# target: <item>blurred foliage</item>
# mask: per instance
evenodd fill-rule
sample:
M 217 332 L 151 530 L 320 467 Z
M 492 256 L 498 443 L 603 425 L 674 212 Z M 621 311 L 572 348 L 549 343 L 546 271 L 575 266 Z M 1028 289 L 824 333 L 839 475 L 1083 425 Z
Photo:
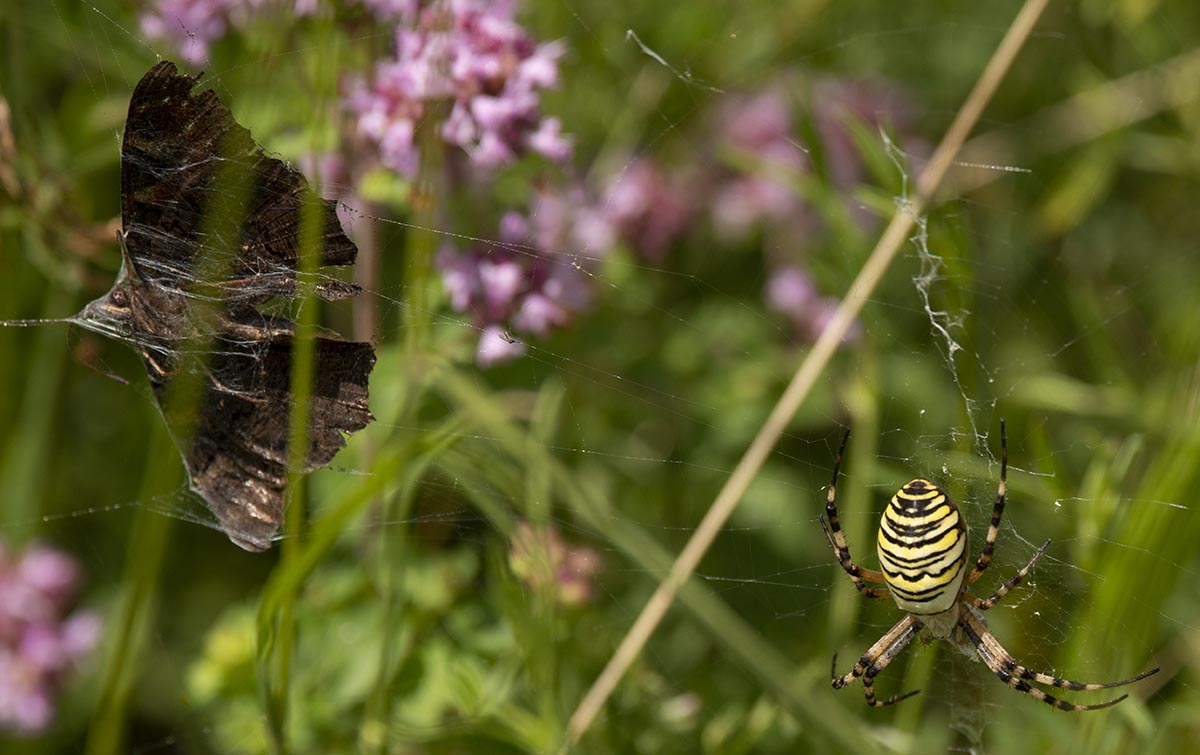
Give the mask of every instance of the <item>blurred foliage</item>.
M 927 241 L 903 254 L 862 314 L 862 336 L 835 359 L 694 579 L 579 749 L 591 753 L 927 752 L 954 746 L 997 752 L 1174 752 L 1200 734 L 1200 602 L 1197 593 L 1200 451 L 1200 215 L 1193 206 L 1200 166 L 1200 104 L 1193 85 L 1142 93 L 1160 109 L 1076 144 L 1037 118 L 1042 110 L 1191 52 L 1200 34 L 1200 6 L 1183 0 L 1104 2 L 1057 4 L 1023 52 L 980 126 L 1012 151 L 991 161 L 1028 172 L 984 171 L 989 181 L 949 197 L 928 217 Z M 88 569 L 88 603 L 105 613 L 110 647 L 123 635 L 132 653 L 118 664 L 112 650 L 76 675 L 54 730 L 41 738 L 0 741 L 5 752 L 264 752 L 274 727 L 291 752 L 546 752 L 722 484 L 806 351 L 763 301 L 767 257 L 802 260 L 827 295 L 845 291 L 875 239 L 822 173 L 797 187 L 831 229 L 818 238 L 716 239 L 702 220 L 664 262 L 648 265 L 626 249 L 597 270 L 597 307 L 514 363 L 483 372 L 471 365 L 477 332 L 449 312 L 429 259 L 441 233 L 491 239 L 502 210 L 521 205 L 546 166 L 519 165 L 503 175 L 488 199 L 430 194 L 431 207 L 407 203 L 412 188 L 372 177 L 376 215 L 410 224 L 374 223 L 380 261 L 372 426 L 310 484 L 311 520 L 293 554 L 247 554 L 229 544 L 186 490 L 133 350 L 64 327 L 0 328 L 0 526 L 9 545 L 41 539 L 72 550 Z M 711 112 L 735 94 L 812 74 L 892 80 L 904 89 L 927 141 L 937 140 L 1011 19 L 1012 4 L 767 2 L 663 4 L 536 0 L 522 14 L 539 38 L 567 40 L 562 87 L 543 104 L 576 136 L 578 170 L 636 152 L 680 169 L 712 157 Z M 0 7 L 0 93 L 9 106 L 15 150 L 0 153 L 0 318 L 68 316 L 108 288 L 118 267 L 119 134 L 130 87 L 164 50 L 140 40 L 136 9 L 123 4 L 58 2 Z M 920 687 L 923 694 L 891 710 L 866 709 L 857 691 L 828 689 L 829 656 L 855 657 L 900 616 L 892 604 L 864 604 L 834 563 L 816 521 L 841 425 L 855 426 L 841 500 L 850 545 L 868 566 L 881 498 L 918 473 L 946 483 L 980 538 L 995 491 L 998 417 L 1009 422 L 1011 499 L 989 587 L 1023 563 L 1045 537 L 1053 541 L 1034 578 L 988 617 L 999 640 L 1029 666 L 1092 682 L 1163 667 L 1113 710 L 1072 716 L 1041 706 L 942 648 L 912 648 L 878 679 L 882 695 Z M 217 44 L 209 70 L 223 99 L 262 144 L 291 158 L 330 145 L 339 73 L 364 69 L 391 41 L 376 29 L 269 15 Z M 565 605 L 551 580 L 521 579 L 510 552 L 524 524 L 603 554 L 586 605 Z M 851 196 L 878 221 L 905 185 L 876 129 L 854 131 L 870 176 Z M 796 137 L 821 165 L 822 148 L 808 123 Z M 292 626 L 290 670 L 280 671 L 277 652 Z M 328 311 L 329 325 L 349 333 L 348 312 Z M 630 28 L 673 72 L 625 37 Z M 1088 111 L 1054 123 L 1087 126 Z M 947 326 L 953 349 L 930 321 Z

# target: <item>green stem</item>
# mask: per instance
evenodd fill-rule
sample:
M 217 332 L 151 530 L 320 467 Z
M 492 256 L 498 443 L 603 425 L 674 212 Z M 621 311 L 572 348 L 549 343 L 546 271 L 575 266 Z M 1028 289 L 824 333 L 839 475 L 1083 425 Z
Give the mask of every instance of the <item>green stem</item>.
M 123 580 L 124 590 L 119 602 L 120 611 L 113 616 L 99 698 L 90 723 L 85 750 L 88 755 L 109 755 L 127 751 L 123 745 L 128 705 L 134 682 L 140 671 L 146 628 L 151 625 L 156 611 L 156 591 L 173 521 L 170 517 L 139 506 L 135 515 Z M 141 498 L 148 499 L 179 481 L 179 456 L 162 422 L 155 412 L 145 468 Z

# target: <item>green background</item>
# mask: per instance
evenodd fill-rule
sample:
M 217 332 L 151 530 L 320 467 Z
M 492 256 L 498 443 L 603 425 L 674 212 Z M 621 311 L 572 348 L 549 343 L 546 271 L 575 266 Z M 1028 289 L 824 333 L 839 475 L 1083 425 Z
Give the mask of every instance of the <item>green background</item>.
M 1177 752 L 1198 735 L 1199 567 L 1200 329 L 1198 240 L 1200 9 L 1194 2 L 1054 2 L 979 123 L 988 151 L 967 154 L 928 219 L 928 241 L 907 246 L 861 314 L 862 337 L 838 353 L 679 601 L 581 744 L 579 752 L 926 752 L 960 747 L 992 752 Z M 247 554 L 231 545 L 188 491 L 133 349 L 63 326 L 0 329 L 0 527 L 10 548 L 38 539 L 72 551 L 87 572 L 82 603 L 105 616 L 105 645 L 67 683 L 56 728 L 41 738 L 3 740 L 5 752 L 261 752 L 273 730 L 291 752 L 549 752 L 557 746 L 566 720 L 715 496 L 808 348 L 762 301 L 769 259 L 802 259 L 825 294 L 841 296 L 865 259 L 877 233 L 847 220 L 847 198 L 886 218 L 918 168 L 895 169 L 876 130 L 860 128 L 856 141 L 870 170 L 862 186 L 838 190 L 818 172 L 797 187 L 833 230 L 816 238 L 720 240 L 701 216 L 662 263 L 620 249 L 594 270 L 596 307 L 507 367 L 479 372 L 471 362 L 477 331 L 450 310 L 428 260 L 443 239 L 495 237 L 496 219 L 554 169 L 533 160 L 508 170 L 480 197 L 431 190 L 433 210 L 403 201 L 407 187 L 383 181 L 372 189 L 381 279 L 368 297 L 380 320 L 371 402 L 377 421 L 309 485 L 309 521 L 290 553 Z M 631 154 L 650 156 L 677 170 L 725 159 L 712 140 L 713 111 L 742 93 L 821 77 L 887 79 L 904 90 L 921 139 L 936 143 L 1016 12 L 1015 3 L 623 2 L 528 2 L 519 16 L 540 40 L 565 39 L 561 87 L 542 101 L 576 138 L 575 175 Z M 20 190 L 0 189 L 0 318 L 67 316 L 107 290 L 118 268 L 119 136 L 131 86 L 167 47 L 141 39 L 133 6 L 58 2 L 0 9 L 0 91 L 10 106 L 16 151 L 5 157 Z M 847 667 L 901 615 L 890 603 L 865 604 L 836 566 L 816 522 L 840 432 L 854 426 L 839 502 L 855 557 L 872 567 L 874 523 L 887 495 L 916 475 L 941 481 L 961 504 L 978 549 L 994 493 L 1000 416 L 1009 423 L 1010 503 L 995 562 L 979 591 L 994 589 L 1048 537 L 1053 542 L 1033 577 L 987 617 L 999 640 L 1028 666 L 1087 682 L 1123 678 L 1156 664 L 1163 669 L 1110 711 L 1066 715 L 1016 693 L 943 645 L 911 649 L 878 678 L 878 695 L 923 690 L 894 709 L 868 710 L 857 686 L 834 693 L 826 677 L 834 651 Z M 268 150 L 289 157 L 334 145 L 338 77 L 388 52 L 390 34 L 346 9 L 334 20 L 265 13 L 216 44 L 208 70 L 223 100 Z M 538 523 L 603 556 L 587 605 L 568 607 L 515 575 L 508 551 L 522 520 Z M 821 162 L 801 97 L 796 97 L 797 141 Z M 349 333 L 348 312 L 329 310 L 328 324 Z M 630 28 L 670 69 L 625 37 Z M 954 352 L 933 323 L 949 324 Z

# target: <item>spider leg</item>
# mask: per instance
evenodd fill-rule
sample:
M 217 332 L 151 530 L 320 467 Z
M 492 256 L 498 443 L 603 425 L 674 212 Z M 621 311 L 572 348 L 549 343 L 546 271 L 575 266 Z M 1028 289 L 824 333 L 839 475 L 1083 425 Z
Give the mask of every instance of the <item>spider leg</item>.
M 992 517 L 983 548 L 973 569 L 964 580 L 964 585 L 970 585 L 979 579 L 991 562 L 1006 500 L 1007 448 L 1005 422 L 1001 418 L 1000 423 L 1001 449 L 1001 469 L 997 497 L 994 504 Z
M 834 464 L 832 479 L 828 488 L 825 516 L 819 518 L 824 533 L 842 568 L 851 579 L 858 590 L 870 598 L 885 598 L 891 596 L 887 588 L 875 588 L 867 586 L 864 581 L 884 583 L 884 577 L 881 572 L 861 567 L 853 561 L 849 548 L 841 528 L 835 503 L 837 482 L 841 463 L 850 433 L 848 428 L 844 435 Z
M 916 616 L 909 614 L 895 625 L 866 652 L 846 675 L 839 677 L 836 672 L 837 655 L 834 654 L 831 671 L 831 684 L 836 689 L 841 689 L 850 684 L 857 678 L 862 678 L 866 703 L 873 707 L 882 707 L 894 704 L 918 693 L 916 690 L 881 701 L 877 700 L 874 693 L 874 677 L 905 649 L 922 628 L 923 624 Z
M 994 606 L 1012 589 L 1020 583 L 1042 555 L 1050 543 L 1048 538 L 1040 547 L 1028 563 L 986 600 L 982 600 L 968 593 L 964 593 L 964 598 L 979 610 L 988 610 Z
M 861 567 L 854 563 L 839 527 L 831 534 L 830 527 L 826 525 L 825 518 L 821 517 L 820 522 L 831 547 L 838 559 L 840 567 L 845 571 L 859 591 L 868 597 L 877 599 L 890 597 L 890 593 L 887 588 L 877 588 L 866 585 L 864 581 L 884 582 L 884 578 L 881 572 Z M 832 523 L 837 528 L 837 521 L 833 518 Z
M 1072 691 L 1089 691 L 1124 686 L 1158 673 L 1159 669 L 1155 668 L 1125 680 L 1106 683 L 1084 683 L 1035 672 L 1017 663 L 983 624 L 982 620 L 969 610 L 963 610 L 958 625 L 970 640 L 985 663 L 999 678 L 1012 688 L 1060 710 L 1075 712 L 1107 708 L 1124 700 L 1128 694 L 1099 704 L 1083 705 L 1074 704 L 1052 696 L 1030 685 L 1030 681 Z

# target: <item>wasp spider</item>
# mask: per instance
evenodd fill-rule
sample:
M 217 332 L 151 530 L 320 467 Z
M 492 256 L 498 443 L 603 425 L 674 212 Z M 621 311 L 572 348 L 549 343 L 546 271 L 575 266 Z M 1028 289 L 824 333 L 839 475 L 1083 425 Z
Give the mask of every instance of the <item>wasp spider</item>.
M 986 600 L 965 591 L 989 568 L 1005 504 L 1007 460 L 1005 428 L 1001 419 L 1001 465 L 998 492 L 983 550 L 968 574 L 967 526 L 947 493 L 927 479 L 915 479 L 899 490 L 883 513 L 877 540 L 877 550 L 882 572 L 861 567 L 853 561 L 839 522 L 835 501 L 835 489 L 849 432 L 845 433 L 834 465 L 832 480 L 828 490 L 825 517 L 821 517 L 822 528 L 842 567 L 859 591 L 871 598 L 892 597 L 906 615 L 862 656 L 847 675 L 837 676 L 835 653 L 831 675 L 833 688 L 840 689 L 861 678 L 867 703 L 875 708 L 890 705 L 917 694 L 917 690 L 882 701 L 875 699 L 874 678 L 916 638 L 949 640 L 968 654 L 975 653 L 999 679 L 1012 688 L 1063 711 L 1082 711 L 1106 708 L 1126 699 L 1127 694 L 1099 704 L 1079 705 L 1054 697 L 1029 682 L 1072 691 L 1098 690 L 1128 685 L 1158 672 L 1157 667 L 1129 679 L 1107 683 L 1083 683 L 1033 671 L 1017 663 L 988 630 L 980 612 L 992 608 L 1027 575 L 1051 541 L 1044 542 L 1028 563 Z M 885 587 L 870 587 L 866 582 L 883 583 Z

